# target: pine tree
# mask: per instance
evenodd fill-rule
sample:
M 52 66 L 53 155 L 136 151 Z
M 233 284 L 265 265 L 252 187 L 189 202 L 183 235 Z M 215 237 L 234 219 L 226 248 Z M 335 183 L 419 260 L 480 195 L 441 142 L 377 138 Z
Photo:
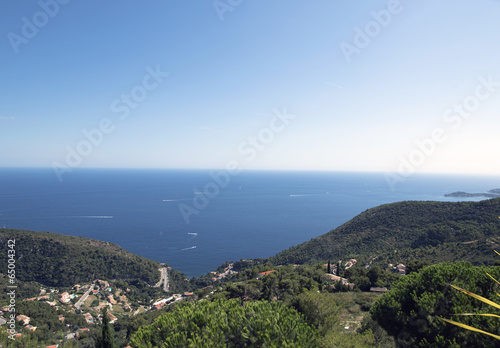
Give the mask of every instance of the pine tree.
M 331 272 L 331 265 L 330 261 L 328 261 L 327 272 L 329 275 Z
M 102 322 L 101 331 L 99 334 L 96 344 L 96 348 L 113 348 L 115 347 L 114 342 L 114 333 L 112 328 L 109 322 L 109 319 L 107 311 L 107 307 L 105 307 L 103 311 L 103 318 Z

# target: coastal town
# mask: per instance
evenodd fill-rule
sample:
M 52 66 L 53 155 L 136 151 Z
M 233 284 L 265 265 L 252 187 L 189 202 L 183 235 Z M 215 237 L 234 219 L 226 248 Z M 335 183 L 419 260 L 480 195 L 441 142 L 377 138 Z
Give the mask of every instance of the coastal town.
M 114 323 L 119 319 L 124 317 L 133 316 L 151 311 L 159 310 L 166 306 L 193 296 L 193 292 L 172 293 L 170 289 L 168 272 L 173 269 L 163 264 L 160 269 L 160 281 L 151 287 L 160 288 L 163 296 L 160 295 L 149 303 L 144 303 L 140 301 L 131 301 L 128 295 L 132 291 L 128 288 L 122 289 L 115 286 L 112 281 L 98 279 L 84 284 L 76 284 L 70 289 L 61 290 L 61 289 L 41 286 L 39 296 L 17 300 L 22 301 L 38 301 L 43 302 L 55 308 L 59 314 L 59 320 L 66 325 L 66 332 L 64 339 L 68 340 L 78 338 L 83 334 L 88 333 L 93 328 L 102 323 L 102 314 L 105 307 L 107 307 L 107 315 L 110 323 Z M 16 322 L 16 332 L 13 337 L 18 338 L 28 331 L 36 331 L 37 327 L 30 324 L 31 317 L 16 312 L 15 318 Z M 233 270 L 233 263 L 229 263 L 221 272 L 211 272 L 213 282 L 223 281 L 226 277 L 239 273 Z M 74 313 L 83 317 L 87 327 L 80 327 L 67 319 L 67 313 Z M 0 307 L 0 326 L 7 325 L 10 317 L 9 306 Z M 189 281 L 186 277 L 185 282 Z
M 191 292 L 175 293 L 168 296 L 160 296 L 149 303 L 130 300 L 129 295 L 131 291 L 129 288 L 120 289 L 115 286 L 112 281 L 98 279 L 91 282 L 82 284 L 76 284 L 70 289 L 61 289 L 41 286 L 39 296 L 17 300 L 19 301 L 40 301 L 56 309 L 60 322 L 64 323 L 66 329 L 65 340 L 77 338 L 81 335 L 89 332 L 98 325 L 102 323 L 102 311 L 107 307 L 107 315 L 110 323 L 114 323 L 120 318 L 126 317 L 161 309 L 166 305 L 174 303 L 193 295 Z M 38 328 L 32 324 L 29 316 L 19 313 L 15 313 L 16 328 L 13 338 L 19 338 L 29 331 L 35 332 Z M 161 293 L 167 293 L 169 288 L 168 272 L 171 268 L 165 266 L 159 269 L 161 276 L 160 281 L 152 287 L 163 287 Z M 8 325 L 12 312 L 7 305 L 0 308 L 0 326 Z M 83 317 L 86 324 L 84 328 L 68 319 L 68 313 L 73 313 Z

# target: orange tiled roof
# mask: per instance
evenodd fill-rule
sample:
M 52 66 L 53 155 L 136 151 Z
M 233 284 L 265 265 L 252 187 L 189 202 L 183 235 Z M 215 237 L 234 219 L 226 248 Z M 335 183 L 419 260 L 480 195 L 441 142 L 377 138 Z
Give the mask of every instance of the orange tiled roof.
M 268 271 L 259 273 L 259 275 L 268 275 L 276 271 L 277 270 L 270 270 L 272 271 Z

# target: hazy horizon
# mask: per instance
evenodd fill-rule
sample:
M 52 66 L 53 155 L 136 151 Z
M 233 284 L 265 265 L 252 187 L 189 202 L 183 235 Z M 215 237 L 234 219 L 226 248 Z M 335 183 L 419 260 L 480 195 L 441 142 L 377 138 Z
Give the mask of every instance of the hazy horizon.
M 193 3 L 168 1 L 149 4 L 128 1 L 113 3 L 42 0 L 30 3 L 0 3 L 0 51 L 4 60 L 0 83 L 0 167 L 50 167 L 61 177 L 79 168 L 225 169 L 229 162 L 246 170 L 326 171 L 388 173 L 402 180 L 415 173 L 432 174 L 500 175 L 500 164 L 494 150 L 500 148 L 500 82 L 498 37 L 500 1 L 473 3 L 466 1 L 419 2 L 391 0 L 366 3 L 278 1 L 270 3 L 225 0 Z

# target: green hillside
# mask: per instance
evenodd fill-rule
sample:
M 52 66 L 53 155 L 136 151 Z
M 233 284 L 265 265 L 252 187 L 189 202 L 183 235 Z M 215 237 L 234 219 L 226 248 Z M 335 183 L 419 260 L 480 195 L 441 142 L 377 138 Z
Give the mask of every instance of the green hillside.
M 65 287 L 95 279 L 139 279 L 152 285 L 160 279 L 159 263 L 128 252 L 117 245 L 101 241 L 80 237 L 70 236 L 47 232 L 37 232 L 9 229 L 0 229 L 0 243 L 3 247 L 5 257 L 0 258 L 0 269 L 7 270 L 7 252 L 9 239 L 15 239 L 16 278 L 22 281 L 33 281 L 50 286 Z
M 484 263 L 493 264 L 495 260 L 494 255 L 491 251 L 494 247 L 498 248 L 500 243 L 500 197 L 478 202 L 431 202 L 409 201 L 383 205 L 365 211 L 343 225 L 321 236 L 279 253 L 268 260 L 275 264 L 303 263 L 320 260 L 384 256 L 402 261 L 418 258 L 427 260 L 433 263 L 448 261 L 466 260 L 476 264 Z

